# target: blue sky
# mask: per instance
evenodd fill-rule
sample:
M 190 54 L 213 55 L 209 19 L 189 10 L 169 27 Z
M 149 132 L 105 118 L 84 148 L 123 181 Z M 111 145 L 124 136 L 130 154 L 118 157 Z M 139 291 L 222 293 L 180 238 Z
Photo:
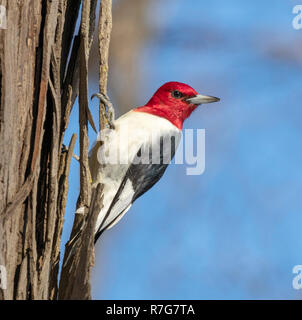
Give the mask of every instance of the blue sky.
M 177 0 L 157 0 L 146 14 L 146 19 L 157 29 L 157 35 L 145 43 L 138 66 L 145 80 L 138 94 L 138 104 L 144 104 L 160 85 L 168 81 L 179 81 L 187 83 L 201 93 L 219 96 L 221 103 L 200 107 L 185 124 L 185 128 L 206 129 L 206 170 L 202 176 L 186 176 L 186 165 L 171 165 L 161 181 L 149 192 L 140 198 L 121 222 L 102 236 L 96 247 L 96 256 L 92 279 L 92 292 L 95 299 L 300 299 L 302 293 L 292 288 L 292 267 L 302 263 L 302 241 L 301 237 L 302 213 L 301 193 L 302 187 L 301 109 L 302 57 L 301 50 L 302 32 L 292 28 L 292 7 L 300 1 L 272 0 L 268 1 L 214 0 L 209 1 Z M 79 190 L 78 164 L 73 159 L 71 171 L 69 196 L 63 242 L 68 239 L 75 205 Z M 77 110 L 75 106 L 66 138 L 66 143 L 73 132 L 77 132 Z M 91 83 L 90 88 L 91 93 L 97 92 L 97 84 Z M 92 143 L 96 135 L 91 132 L 90 137 Z

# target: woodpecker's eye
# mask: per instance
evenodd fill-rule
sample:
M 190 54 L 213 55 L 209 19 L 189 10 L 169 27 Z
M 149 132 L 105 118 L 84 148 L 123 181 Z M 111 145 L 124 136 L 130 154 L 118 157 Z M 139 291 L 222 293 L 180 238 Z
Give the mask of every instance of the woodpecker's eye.
M 183 95 L 180 91 L 174 90 L 176 91 L 172 91 L 172 97 L 173 97 L 177 99 L 184 97 L 183 96 Z

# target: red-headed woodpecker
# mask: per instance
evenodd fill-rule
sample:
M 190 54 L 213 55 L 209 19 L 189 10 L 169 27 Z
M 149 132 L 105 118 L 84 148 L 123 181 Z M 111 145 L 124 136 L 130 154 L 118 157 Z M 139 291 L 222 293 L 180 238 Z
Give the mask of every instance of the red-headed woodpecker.
M 163 175 L 170 161 L 173 157 L 181 137 L 181 132 L 184 120 L 201 104 L 219 101 L 218 98 L 198 94 L 193 88 L 185 84 L 177 82 L 168 82 L 159 88 L 147 104 L 130 111 L 111 123 L 114 130 L 105 130 L 99 134 L 98 139 L 89 154 L 89 162 L 93 186 L 95 186 L 100 182 L 104 184 L 104 190 L 103 207 L 98 216 L 95 231 L 95 242 L 103 231 L 110 228 L 118 222 L 130 208 L 133 202 L 152 187 Z M 96 95 L 101 98 L 100 94 Z

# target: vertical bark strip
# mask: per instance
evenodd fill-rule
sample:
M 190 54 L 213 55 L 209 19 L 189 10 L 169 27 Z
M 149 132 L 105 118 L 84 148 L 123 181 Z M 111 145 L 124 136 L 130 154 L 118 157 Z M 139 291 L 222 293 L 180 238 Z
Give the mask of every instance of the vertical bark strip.
M 103 93 L 107 93 L 108 66 L 109 53 L 110 37 L 112 29 L 112 0 L 101 0 L 98 31 L 99 41 L 99 54 L 100 58 L 99 77 L 99 90 Z M 99 122 L 100 130 L 104 128 L 107 123 L 105 115 L 105 105 L 100 102 L 99 113 Z
M 90 9 L 91 1 L 88 0 L 83 3 L 82 14 L 81 30 L 80 51 L 80 72 L 79 95 L 79 117 L 80 139 L 80 195 L 78 203 L 78 207 L 84 207 L 88 208 L 90 203 L 90 179 L 89 172 L 88 153 L 89 149 L 88 128 L 88 123 L 87 110 L 89 109 L 88 102 L 88 69 L 89 47 L 89 25 Z
M 59 299 L 91 299 L 90 288 L 90 275 L 91 269 L 94 263 L 94 228 L 98 214 L 102 207 L 102 194 L 103 186 L 100 184 L 94 187 L 91 196 L 91 182 L 88 159 L 88 122 L 90 115 L 88 105 L 88 59 L 92 41 L 96 3 L 95 1 L 86 1 L 83 5 L 80 38 L 80 50 L 79 54 L 80 68 L 79 101 L 80 152 L 80 178 L 81 182 L 80 191 L 77 207 L 82 209 L 79 213 L 75 215 L 74 223 L 69 242 L 66 245 L 60 282 L 59 291 Z M 111 19 L 111 9 L 104 14 L 109 14 Z M 100 19 L 103 19 L 102 14 L 102 9 Z M 105 1 L 101 1 L 101 7 Z M 104 50 L 108 49 L 109 44 Z M 107 72 L 105 77 L 107 80 Z

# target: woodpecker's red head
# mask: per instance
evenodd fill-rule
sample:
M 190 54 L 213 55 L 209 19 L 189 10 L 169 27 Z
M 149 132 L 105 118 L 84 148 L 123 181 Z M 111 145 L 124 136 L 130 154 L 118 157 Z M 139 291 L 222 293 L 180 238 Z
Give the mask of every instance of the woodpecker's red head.
M 145 106 L 135 109 L 135 111 L 141 112 L 145 112 L 165 118 L 171 122 L 177 127 L 181 130 L 183 125 L 184 120 L 188 118 L 192 112 L 196 109 L 199 104 L 209 103 L 218 101 L 221 99 L 214 97 L 210 96 L 206 96 L 198 94 L 193 88 L 186 84 L 178 82 L 168 82 L 163 85 L 158 89 L 150 100 Z

